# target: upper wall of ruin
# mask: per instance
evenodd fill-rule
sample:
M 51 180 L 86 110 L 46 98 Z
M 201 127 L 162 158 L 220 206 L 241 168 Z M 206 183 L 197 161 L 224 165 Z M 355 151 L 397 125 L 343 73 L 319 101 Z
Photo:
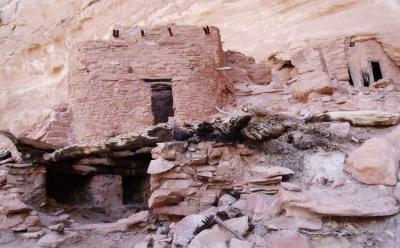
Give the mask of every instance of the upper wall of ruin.
M 232 82 L 225 74 L 216 69 L 224 64 L 224 54 L 222 48 L 219 30 L 212 26 L 208 35 L 201 27 L 183 26 L 161 26 L 153 28 L 136 28 L 132 29 L 117 27 L 118 36 L 109 41 L 91 41 L 77 44 L 71 54 L 70 60 L 71 68 L 68 83 L 68 92 L 70 100 L 70 106 L 73 114 L 71 126 L 73 141 L 78 142 L 92 141 L 106 136 L 124 132 L 140 130 L 153 124 L 154 120 L 151 105 L 151 89 L 145 80 L 171 80 L 172 88 L 174 115 L 170 120 L 177 123 L 202 121 L 210 117 L 215 111 L 215 106 L 221 106 L 232 99 Z

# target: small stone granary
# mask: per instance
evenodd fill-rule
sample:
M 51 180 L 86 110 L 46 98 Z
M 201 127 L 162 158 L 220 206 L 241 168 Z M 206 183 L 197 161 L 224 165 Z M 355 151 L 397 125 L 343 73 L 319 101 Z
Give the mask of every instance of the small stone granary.
M 215 107 L 221 107 L 233 100 L 233 83 L 220 67 L 224 66 L 224 52 L 222 48 L 219 30 L 213 27 L 206 28 L 187 26 L 176 26 L 172 25 L 149 28 L 131 28 L 115 27 L 110 41 L 89 41 L 75 45 L 70 58 L 71 67 L 68 82 L 69 105 L 68 109 L 73 115 L 62 116 L 52 123 L 45 140 L 54 144 L 63 144 L 67 138 L 71 142 L 90 142 L 114 135 L 129 131 L 138 131 L 157 123 L 169 121 L 182 124 L 203 121 L 216 111 Z
M 355 86 L 361 86 L 368 87 L 374 85 L 372 84 L 382 79 L 390 79 L 396 81 L 400 74 L 400 69 L 389 57 L 385 52 L 381 45 L 375 39 L 370 39 L 364 37 L 364 39 L 360 38 L 354 38 L 349 40 L 347 56 L 350 77 L 350 83 Z

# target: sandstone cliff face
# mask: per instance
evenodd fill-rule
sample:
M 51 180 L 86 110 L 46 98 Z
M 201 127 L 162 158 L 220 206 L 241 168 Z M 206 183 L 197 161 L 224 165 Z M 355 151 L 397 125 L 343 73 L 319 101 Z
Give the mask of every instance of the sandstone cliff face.
M 322 39 L 342 37 L 362 33 L 379 33 L 379 39 L 388 55 L 400 65 L 400 41 L 396 35 L 400 28 L 400 0 L 379 1 L 367 0 L 349 0 L 327 1 L 305 0 L 256 0 L 252 1 L 236 0 L 208 0 L 199 2 L 192 0 L 179 1 L 141 0 L 136 1 L 120 0 L 113 1 L 97 0 L 67 0 L 63 1 L 41 0 L 25 0 L 21 1 L 3 0 L 0 5 L 0 129 L 8 129 L 17 134 L 29 134 L 31 127 L 38 123 L 45 123 L 51 116 L 53 107 L 67 101 L 66 86 L 66 79 L 70 66 L 68 60 L 70 47 L 77 42 L 87 40 L 108 38 L 113 25 L 152 25 L 166 23 L 205 25 L 217 25 L 221 30 L 225 49 L 234 49 L 255 57 L 258 60 L 264 60 L 272 53 L 289 46 L 301 46 L 301 41 L 311 39 Z

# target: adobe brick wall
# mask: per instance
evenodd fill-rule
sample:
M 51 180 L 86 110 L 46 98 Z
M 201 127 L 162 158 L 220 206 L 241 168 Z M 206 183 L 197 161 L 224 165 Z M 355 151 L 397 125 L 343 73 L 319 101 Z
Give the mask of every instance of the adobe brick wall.
M 221 106 L 233 100 L 233 86 L 230 78 L 216 68 L 224 65 L 224 57 L 218 28 L 210 27 L 210 34 L 206 35 L 202 28 L 189 26 L 170 26 L 174 35 L 170 36 L 166 26 L 160 26 L 149 29 L 144 28 L 145 36 L 141 37 L 140 28 L 129 29 L 117 27 L 121 36 L 108 41 L 91 41 L 77 44 L 70 57 L 70 71 L 68 88 L 69 92 L 71 110 L 73 114 L 71 126 L 73 141 L 78 142 L 87 142 L 97 140 L 109 135 L 130 131 L 137 131 L 153 124 L 153 116 L 151 108 L 151 88 L 142 80 L 146 78 L 154 79 L 165 78 L 172 78 L 172 88 L 174 112 L 174 117 L 170 120 L 176 123 L 206 121 L 215 111 L 215 106 Z

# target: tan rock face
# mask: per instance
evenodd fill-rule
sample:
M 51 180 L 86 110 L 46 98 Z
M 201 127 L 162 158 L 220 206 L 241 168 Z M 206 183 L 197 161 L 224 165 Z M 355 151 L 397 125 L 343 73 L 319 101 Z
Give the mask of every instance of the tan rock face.
M 398 162 L 396 150 L 392 144 L 386 138 L 371 138 L 355 150 L 351 152 L 345 166 L 345 171 L 349 172 L 357 180 L 366 184 L 374 184 L 395 185 L 397 181 Z

